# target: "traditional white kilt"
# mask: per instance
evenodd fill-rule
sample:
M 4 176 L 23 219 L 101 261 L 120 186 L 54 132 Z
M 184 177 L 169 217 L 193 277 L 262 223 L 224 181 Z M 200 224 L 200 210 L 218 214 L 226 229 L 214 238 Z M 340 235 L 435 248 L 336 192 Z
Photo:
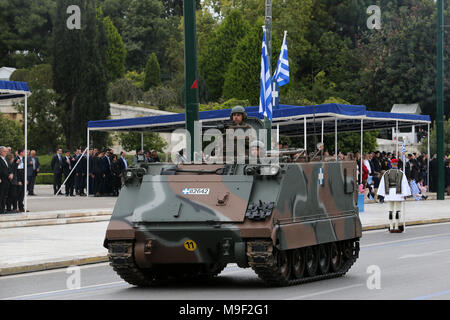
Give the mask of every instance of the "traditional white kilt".
M 411 190 L 405 175 L 401 170 L 399 170 L 403 173 L 402 178 L 401 189 L 401 193 L 399 194 L 396 193 L 396 188 L 389 188 L 389 192 L 387 195 L 385 192 L 385 176 L 386 172 L 381 178 L 377 194 L 384 197 L 384 201 L 404 201 L 404 197 L 412 195 L 411 194 Z

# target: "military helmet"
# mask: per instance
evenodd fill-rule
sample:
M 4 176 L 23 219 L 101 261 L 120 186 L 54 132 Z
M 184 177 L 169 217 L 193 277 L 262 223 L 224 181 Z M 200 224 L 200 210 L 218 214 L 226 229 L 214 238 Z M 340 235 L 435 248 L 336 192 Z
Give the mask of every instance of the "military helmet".
M 243 114 L 243 121 L 245 121 L 247 117 L 247 115 L 244 107 L 239 105 L 234 107 L 233 107 L 230 114 L 230 120 L 233 120 L 232 117 L 234 113 L 239 113 Z

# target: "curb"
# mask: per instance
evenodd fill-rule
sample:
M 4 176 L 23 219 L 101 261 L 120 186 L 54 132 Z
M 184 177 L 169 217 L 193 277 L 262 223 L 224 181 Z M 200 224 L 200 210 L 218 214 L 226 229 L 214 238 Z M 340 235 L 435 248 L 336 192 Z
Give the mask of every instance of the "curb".
M 105 221 L 109 221 L 111 216 L 87 216 L 85 217 L 70 218 L 66 218 L 58 219 L 60 218 L 50 219 L 46 219 L 23 221 L 13 221 L 0 223 L 0 229 L 26 227 L 45 226 L 66 224 L 83 223 L 98 222 Z
M 4 276 L 17 274 L 24 273 L 42 271 L 60 268 L 78 265 L 82 265 L 100 263 L 109 261 L 107 255 L 102 255 L 100 256 L 95 256 L 83 258 L 78 258 L 66 260 L 45 262 L 28 265 L 12 266 L 10 267 L 0 268 L 0 276 Z
M 113 209 L 96 209 L 92 210 L 68 211 L 54 211 L 20 214 L 16 214 L 0 216 L 0 229 L 23 227 L 42 226 L 78 223 L 105 221 L 109 220 L 112 214 Z
M 405 224 L 407 226 L 421 225 L 430 224 L 442 223 L 446 222 L 450 222 L 450 218 L 442 218 L 438 219 L 420 220 L 410 221 L 406 221 Z M 388 224 L 383 224 L 379 225 L 362 227 L 362 231 L 369 231 L 373 230 L 386 229 L 388 228 Z

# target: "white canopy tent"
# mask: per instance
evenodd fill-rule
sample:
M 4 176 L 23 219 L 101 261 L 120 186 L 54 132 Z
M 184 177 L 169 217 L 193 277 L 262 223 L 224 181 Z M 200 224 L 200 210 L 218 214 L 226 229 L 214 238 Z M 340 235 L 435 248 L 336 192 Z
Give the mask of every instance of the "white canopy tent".
M 27 210 L 27 162 L 28 154 L 27 156 L 28 144 L 27 126 L 28 106 L 28 97 L 32 94 L 26 82 L 6 81 L 0 79 L 0 100 L 18 99 L 25 98 L 24 123 L 24 131 L 25 143 L 24 147 L 25 151 L 24 164 L 24 174 L 25 178 L 24 189 L 24 205 L 25 213 Z

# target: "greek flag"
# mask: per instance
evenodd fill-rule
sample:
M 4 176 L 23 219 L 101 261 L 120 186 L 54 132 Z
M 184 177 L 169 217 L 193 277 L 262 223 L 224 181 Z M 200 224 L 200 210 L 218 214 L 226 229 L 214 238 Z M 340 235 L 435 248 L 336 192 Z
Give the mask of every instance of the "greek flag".
M 280 87 L 284 85 L 289 83 L 289 69 L 288 52 L 286 40 L 287 33 L 285 30 L 283 42 L 280 53 L 279 58 L 277 63 L 277 67 L 273 77 L 273 81 L 277 82 L 278 86 Z
M 272 121 L 272 95 L 271 78 L 269 64 L 268 52 L 266 44 L 265 31 L 264 29 L 263 34 L 262 48 L 261 65 L 260 90 L 259 113 L 263 115 Z
M 401 151 L 402 153 L 402 160 L 404 163 L 405 159 L 405 154 L 406 150 L 405 147 L 405 143 L 403 140 L 402 145 Z

